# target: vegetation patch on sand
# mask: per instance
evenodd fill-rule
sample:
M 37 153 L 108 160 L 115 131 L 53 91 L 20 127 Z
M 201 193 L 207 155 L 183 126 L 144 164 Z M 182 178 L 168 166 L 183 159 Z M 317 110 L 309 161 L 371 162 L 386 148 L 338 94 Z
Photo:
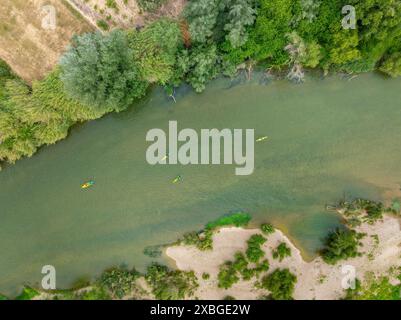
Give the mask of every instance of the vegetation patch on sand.
M 144 274 L 122 267 L 116 267 L 106 270 L 94 282 L 83 282 L 69 290 L 42 291 L 27 285 L 17 299 L 31 300 L 56 299 L 100 300 L 107 299 L 246 299 L 376 299 L 401 299 L 401 239 L 400 216 L 387 212 L 383 205 L 382 217 L 373 223 L 366 220 L 350 231 L 366 235 L 358 240 L 358 254 L 354 255 L 355 243 L 347 238 L 329 236 L 327 250 L 334 253 L 335 258 L 325 262 L 324 253 L 310 262 L 304 261 L 299 251 L 289 239 L 280 231 L 269 226 L 258 229 L 245 229 L 241 227 L 220 227 L 226 224 L 244 224 L 249 222 L 249 215 L 236 213 L 230 218 L 226 216 L 208 224 L 211 235 L 212 247 L 206 250 L 182 242 L 166 247 L 166 254 L 176 262 L 177 270 L 158 263 L 152 263 Z M 343 266 L 354 268 L 355 274 L 355 289 L 351 282 L 347 282 L 348 288 L 344 284 Z M 349 242 L 353 243 L 351 253 L 349 254 Z M 1 295 L 2 300 L 8 298 Z
M 212 236 L 214 231 L 221 227 L 233 225 L 238 227 L 247 225 L 251 219 L 251 217 L 248 213 L 238 212 L 239 213 L 234 213 L 223 216 L 213 221 L 206 224 L 204 229 L 200 231 L 195 231 L 184 234 L 183 239 L 178 241 L 188 245 L 194 245 L 201 250 L 205 250 L 212 249 L 213 242 L 212 241 Z
M 304 261 L 298 248 L 279 230 L 270 232 L 265 242 L 258 242 L 263 253 L 263 267 L 260 272 L 255 272 L 259 265 L 252 265 L 246 254 L 249 247 L 249 239 L 263 236 L 262 230 L 225 227 L 212 234 L 212 249 L 206 251 L 183 244 L 167 247 L 166 254 L 175 261 L 180 270 L 193 270 L 199 279 L 199 286 L 195 295 L 201 299 L 222 299 L 228 295 L 236 299 L 351 299 L 375 297 L 386 299 L 399 298 L 400 272 L 388 272 L 397 269 L 401 263 L 401 233 L 399 216 L 386 211 L 383 205 L 382 217 L 372 223 L 366 219 L 354 229 L 345 229 L 340 233 L 336 230 L 328 236 L 325 249 L 321 251 L 322 255 L 309 262 Z M 356 290 L 346 290 L 343 285 L 344 274 L 341 269 L 345 265 L 355 268 L 358 284 Z M 206 272 L 209 276 L 206 280 L 200 276 Z M 284 285 L 275 279 L 286 279 Z

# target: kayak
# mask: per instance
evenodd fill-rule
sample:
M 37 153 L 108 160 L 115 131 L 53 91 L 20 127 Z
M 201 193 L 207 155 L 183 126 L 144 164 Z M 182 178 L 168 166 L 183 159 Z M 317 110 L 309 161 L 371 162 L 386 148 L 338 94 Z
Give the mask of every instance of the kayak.
M 177 177 L 175 177 L 173 181 L 172 182 L 172 183 L 176 183 L 180 181 L 182 178 L 179 174 Z
M 96 183 L 92 180 L 89 181 L 81 185 L 81 189 L 86 189 L 91 187 Z
M 256 142 L 260 142 L 268 139 L 268 136 L 265 136 L 261 137 L 257 139 L 256 138 Z

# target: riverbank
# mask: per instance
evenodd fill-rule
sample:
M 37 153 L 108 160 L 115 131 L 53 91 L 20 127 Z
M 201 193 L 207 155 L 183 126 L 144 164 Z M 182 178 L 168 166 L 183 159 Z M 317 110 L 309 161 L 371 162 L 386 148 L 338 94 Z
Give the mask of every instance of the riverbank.
M 269 272 L 279 269 L 288 268 L 297 278 L 293 295 L 294 299 L 310 300 L 314 299 L 321 300 L 330 300 L 344 298 L 346 292 L 342 286 L 343 280 L 346 275 L 342 273 L 343 266 L 351 266 L 355 268 L 357 279 L 363 283 L 371 279 L 372 275 L 381 276 L 387 276 L 401 264 L 401 241 L 400 218 L 392 215 L 385 215 L 382 220 L 372 225 L 364 223 L 355 230 L 366 235 L 361 240 L 361 256 L 345 260 L 335 265 L 326 264 L 320 256 L 309 263 L 302 258 L 300 251 L 281 231 L 276 229 L 272 234 L 267 237 L 267 241 L 261 247 L 270 265 Z M 228 289 L 218 288 L 218 277 L 221 267 L 226 261 L 233 260 L 236 252 L 245 252 L 247 247 L 247 240 L 254 234 L 264 235 L 259 229 L 248 229 L 232 227 L 227 227 L 221 229 L 213 235 L 213 249 L 208 251 L 202 251 L 193 246 L 183 245 L 169 247 L 166 251 L 167 256 L 174 260 L 178 269 L 186 271 L 193 270 L 199 281 L 199 287 L 195 294 L 200 299 L 223 299 L 228 296 L 238 299 L 257 299 L 267 294 L 265 290 L 257 287 L 258 278 L 247 281 L 241 280 L 234 284 Z M 291 250 L 291 256 L 285 258 L 281 261 L 273 258 L 274 249 L 281 243 L 285 243 Z M 395 285 L 401 282 L 393 277 L 390 282 Z M 209 274 L 208 279 L 203 279 L 202 274 Z
M 272 299 L 321 300 L 354 299 L 401 299 L 401 216 L 387 213 L 373 223 L 367 221 L 352 229 L 362 236 L 358 245 L 358 255 L 333 263 L 327 260 L 324 253 L 309 263 L 303 259 L 300 251 L 284 233 L 268 224 L 263 224 L 260 229 L 247 229 L 243 226 L 249 221 L 249 214 L 238 213 L 230 216 L 226 216 L 206 225 L 204 230 L 198 234 L 200 240 L 188 246 L 188 236 L 165 248 L 165 254 L 176 263 L 176 271 L 155 262 L 149 266 L 145 274 L 121 267 L 108 269 L 95 281 L 87 284 L 83 283 L 75 289 L 51 291 L 44 291 L 26 287 L 16 299 L 43 300 L 83 300 L 178 299 L 223 300 L 232 299 L 241 300 Z M 273 280 L 276 274 L 280 274 L 280 278 Z M 355 284 L 353 291 L 347 288 Z M 342 247 L 347 247 L 343 240 Z

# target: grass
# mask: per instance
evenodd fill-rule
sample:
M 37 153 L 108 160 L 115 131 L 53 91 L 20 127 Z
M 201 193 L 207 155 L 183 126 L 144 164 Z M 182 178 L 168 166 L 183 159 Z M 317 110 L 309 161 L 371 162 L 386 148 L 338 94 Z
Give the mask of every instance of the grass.
M 200 232 L 192 232 L 186 233 L 181 241 L 187 245 L 195 245 L 198 249 L 203 250 L 207 250 L 212 249 L 213 245 L 212 237 L 214 231 L 218 228 L 225 226 L 230 226 L 232 225 L 238 227 L 247 225 L 251 219 L 251 216 L 247 213 L 239 212 L 223 216 L 213 221 L 206 224 L 204 229 Z
M 27 286 L 25 287 L 24 287 L 20 295 L 19 295 L 14 299 L 19 300 L 32 300 L 32 299 L 40 294 L 38 291 L 28 286 Z
M 362 283 L 358 280 L 356 281 L 356 285 L 355 289 L 348 289 L 345 299 L 348 300 L 401 300 L 401 284 L 394 285 L 390 283 L 389 277 L 385 276 L 382 277 L 369 279 L 366 283 Z
M 251 219 L 251 216 L 247 213 L 241 212 L 237 212 L 239 213 L 228 214 L 230 215 L 223 216 L 214 221 L 207 223 L 205 228 L 208 229 L 217 229 L 215 228 L 231 225 L 238 227 L 247 225 Z

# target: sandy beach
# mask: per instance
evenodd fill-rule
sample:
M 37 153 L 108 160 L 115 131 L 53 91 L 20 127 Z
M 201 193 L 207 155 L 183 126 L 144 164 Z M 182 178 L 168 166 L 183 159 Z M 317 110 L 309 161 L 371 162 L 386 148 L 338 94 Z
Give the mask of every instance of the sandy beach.
M 299 249 L 295 247 L 288 237 L 278 230 L 268 236 L 262 247 L 270 264 L 269 274 L 277 268 L 289 268 L 292 273 L 296 274 L 298 280 L 295 287 L 294 299 L 316 299 L 320 300 L 344 298 L 343 284 L 348 273 L 353 267 L 356 273 L 356 278 L 362 280 L 370 273 L 377 275 L 388 275 L 390 268 L 401 266 L 401 238 L 400 219 L 390 215 L 385 215 L 383 219 L 372 225 L 365 223 L 355 229 L 356 231 L 367 234 L 361 241 L 362 245 L 359 250 L 364 255 L 339 262 L 335 265 L 326 264 L 319 256 L 310 262 L 306 262 L 302 257 Z M 229 260 L 233 260 L 234 254 L 239 251 L 245 252 L 248 238 L 254 234 L 262 234 L 259 229 L 248 229 L 232 227 L 226 227 L 217 231 L 213 236 L 213 250 L 200 251 L 194 246 L 179 245 L 168 247 L 165 254 L 175 261 L 177 268 L 186 271 L 193 270 L 199 279 L 199 287 L 194 296 L 200 299 L 222 299 L 228 295 L 238 299 L 257 299 L 268 292 L 255 288 L 255 278 L 249 281 L 241 280 L 228 289 L 222 289 L 217 286 L 217 277 L 220 265 Z M 280 262 L 272 257 L 272 251 L 280 242 L 285 242 L 291 249 L 291 256 L 285 258 Z M 206 280 L 201 278 L 203 273 L 208 273 L 211 277 Z

